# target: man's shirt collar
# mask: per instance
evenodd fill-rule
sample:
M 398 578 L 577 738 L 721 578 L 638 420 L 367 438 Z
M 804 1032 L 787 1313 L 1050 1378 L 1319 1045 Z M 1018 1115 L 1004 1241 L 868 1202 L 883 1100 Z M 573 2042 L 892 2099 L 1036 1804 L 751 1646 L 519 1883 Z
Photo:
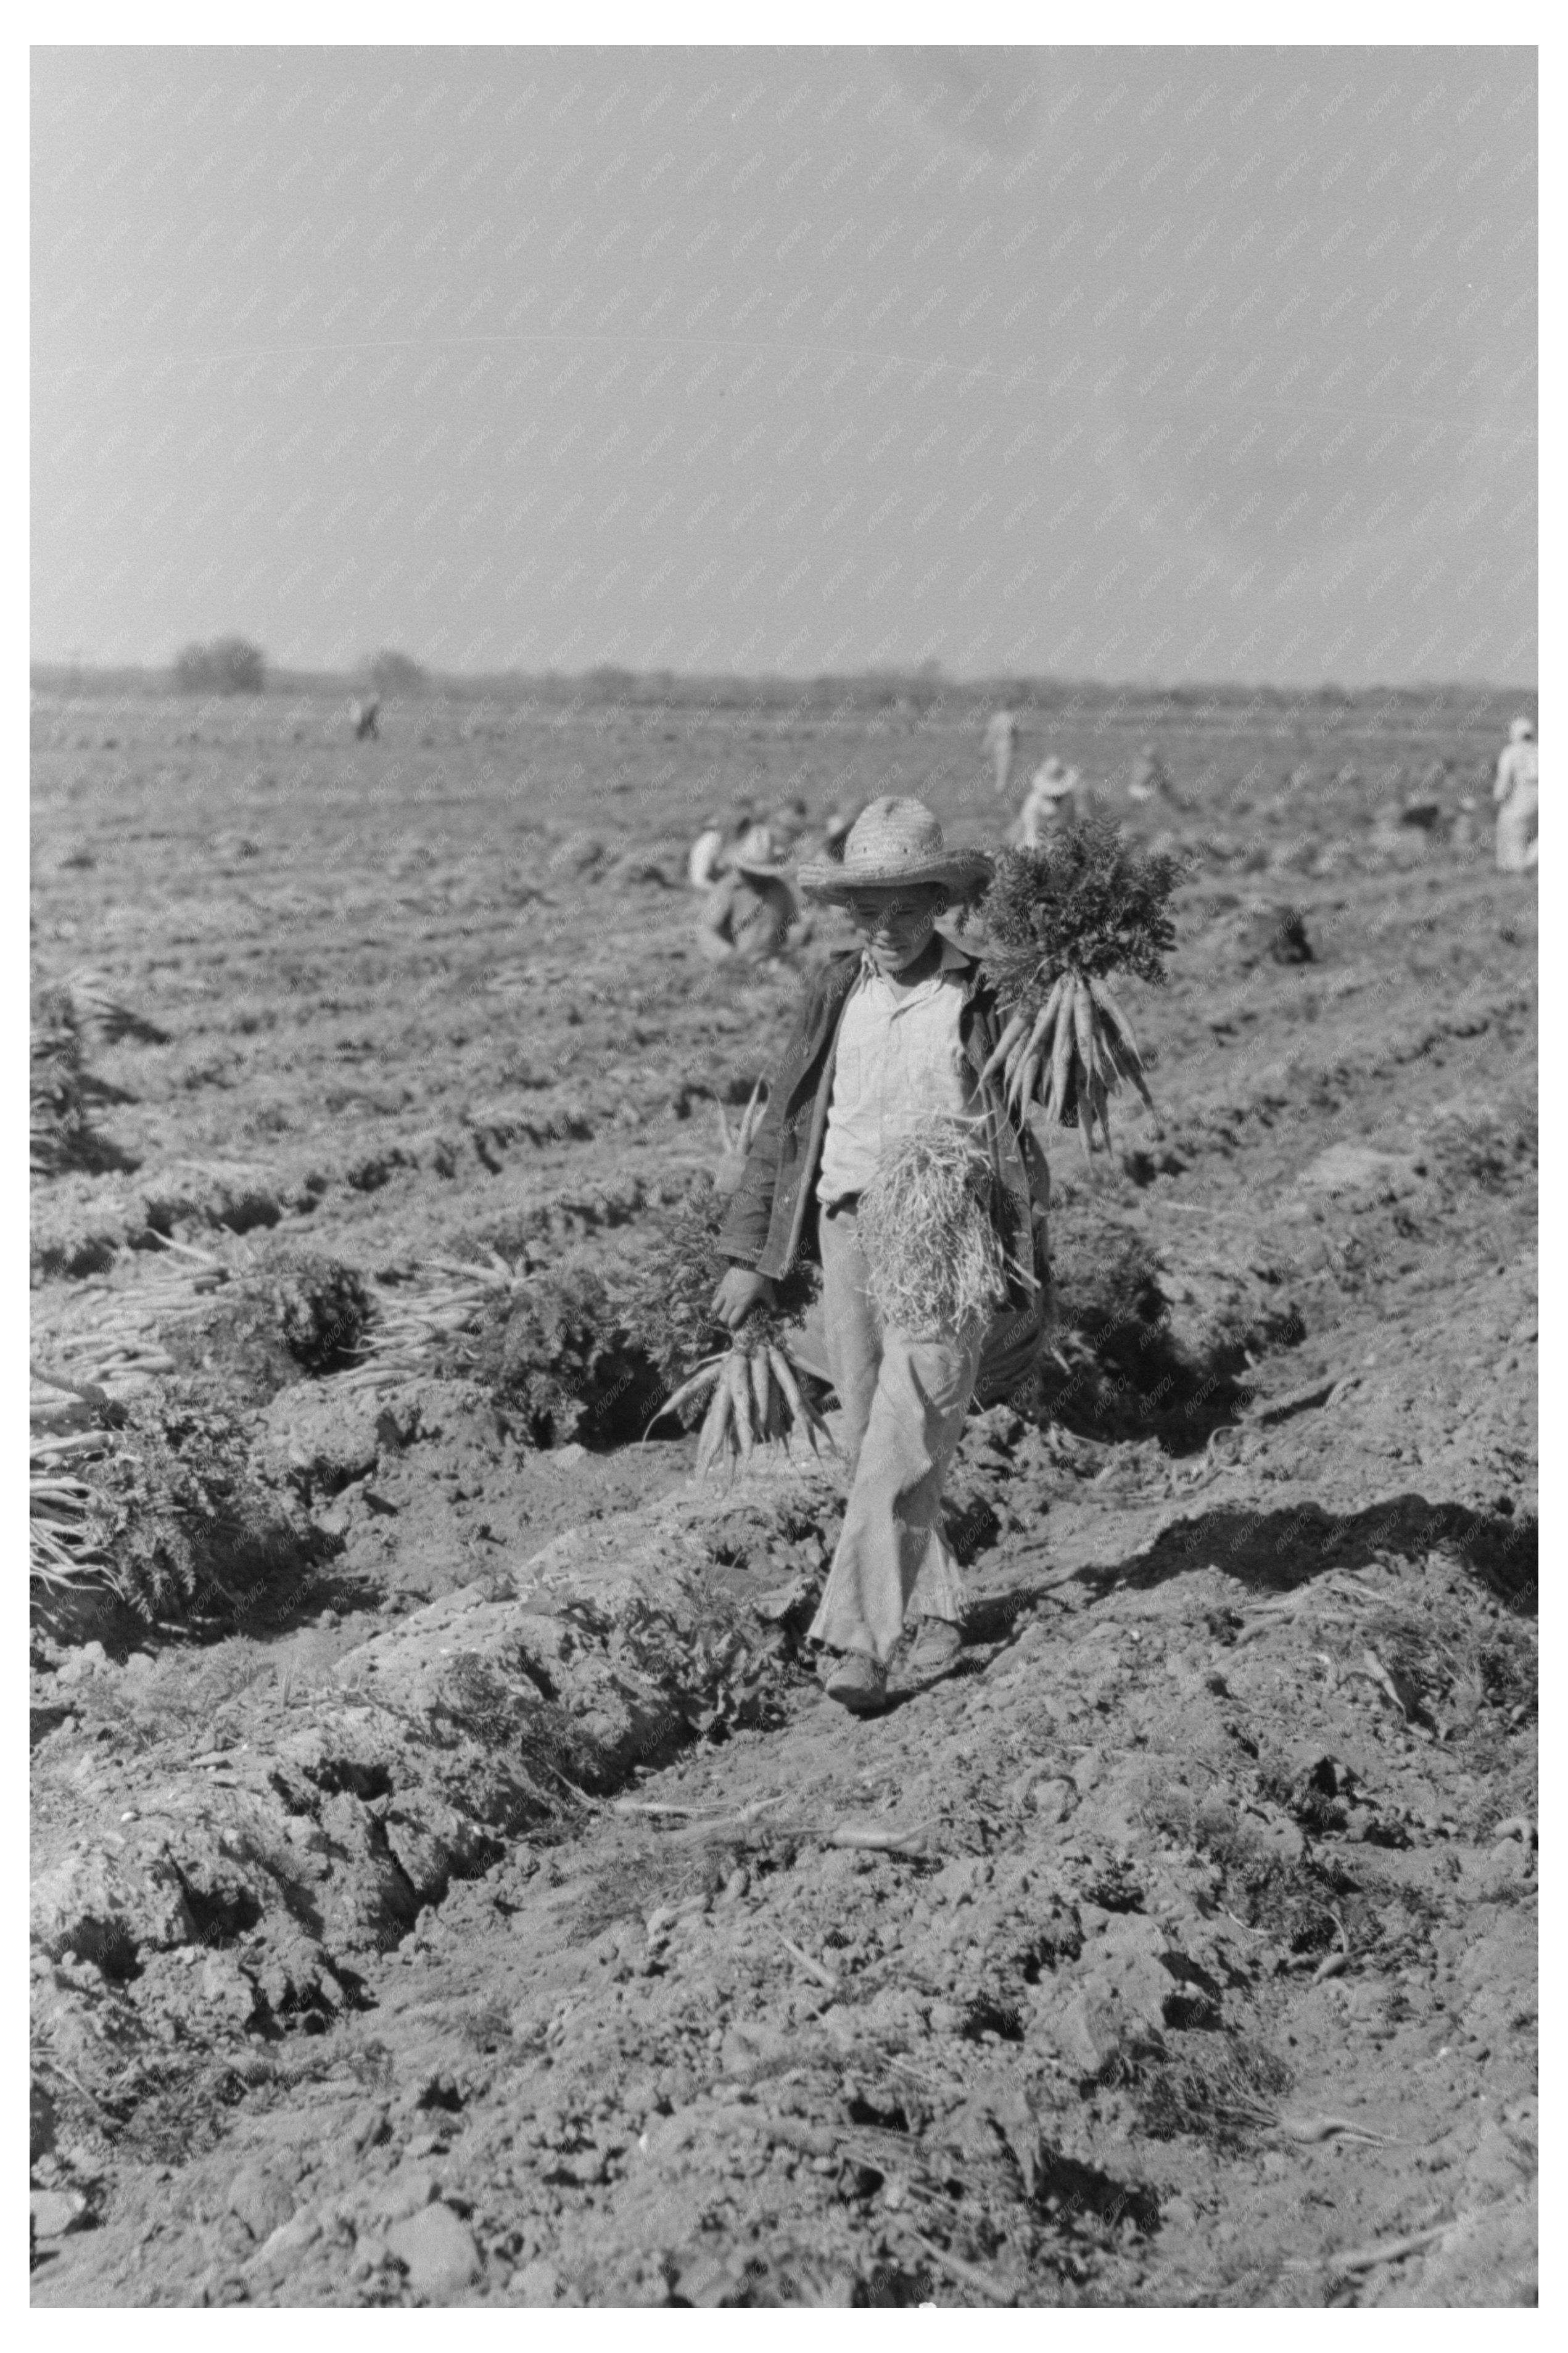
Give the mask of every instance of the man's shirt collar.
M 951 972 L 967 970 L 973 961 L 971 955 L 942 934 L 936 934 L 940 943 L 940 957 L 937 971 L 927 978 L 936 978 Z M 862 949 L 857 975 L 861 978 L 882 978 L 872 960 L 869 950 Z

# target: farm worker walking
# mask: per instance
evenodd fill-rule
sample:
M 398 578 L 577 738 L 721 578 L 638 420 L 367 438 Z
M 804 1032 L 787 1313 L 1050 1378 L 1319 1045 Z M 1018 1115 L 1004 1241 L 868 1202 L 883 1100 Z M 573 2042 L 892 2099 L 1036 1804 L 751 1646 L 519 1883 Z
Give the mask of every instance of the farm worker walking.
M 1050 831 L 1072 820 L 1078 811 L 1081 779 L 1077 771 L 1067 767 L 1057 756 L 1050 755 L 1034 773 L 1026 798 L 1012 831 L 1018 846 L 1035 849 Z
M 707 960 L 719 965 L 736 959 L 750 963 L 766 962 L 780 955 L 800 911 L 768 828 L 754 827 L 728 857 L 726 869 L 710 892 L 700 919 L 698 946 Z
M 919 1677 L 944 1672 L 962 1643 L 963 1579 L 940 1530 L 941 1493 L 979 1376 L 982 1395 L 1005 1395 L 1030 1369 L 1044 1337 L 1044 1274 L 1035 1234 L 1046 1182 L 1031 1134 L 1012 1124 L 998 1086 L 979 1078 L 1001 1029 L 993 993 L 976 961 L 936 928 L 952 902 L 972 892 L 990 871 L 985 852 L 945 847 L 940 824 L 918 800 L 884 797 L 871 802 L 852 828 L 842 863 L 821 859 L 799 870 L 803 892 L 843 905 L 863 945 L 832 958 L 810 986 L 784 1054 L 744 1175 L 718 1237 L 732 1264 L 715 1294 L 714 1314 L 735 1330 L 801 1255 L 821 1261 L 824 1335 L 852 1475 L 846 1514 L 811 1638 L 837 1656 L 826 1692 L 856 1714 L 885 1704 L 888 1662 L 912 1609 L 920 1624 L 910 1664 Z M 1001 1204 L 997 1230 L 1012 1271 L 1007 1304 L 989 1331 L 950 1330 L 922 1338 L 880 1320 L 867 1294 L 868 1265 L 857 1235 L 857 1207 L 884 1145 L 919 1122 L 950 1113 L 980 1116 Z
M 710 889 L 718 879 L 719 862 L 725 841 L 724 828 L 716 814 L 711 813 L 703 819 L 703 828 L 692 848 L 688 861 L 687 877 L 690 887 L 701 890 Z
M 1018 733 L 1017 719 L 1010 709 L 1001 709 L 992 714 L 985 728 L 984 747 L 992 763 L 996 793 L 1005 796 L 1009 787 Z
M 1496 836 L 1497 867 L 1504 872 L 1523 872 L 1535 869 L 1538 863 L 1539 762 L 1534 723 L 1525 716 L 1510 722 L 1510 741 L 1499 759 L 1492 796 L 1499 807 Z

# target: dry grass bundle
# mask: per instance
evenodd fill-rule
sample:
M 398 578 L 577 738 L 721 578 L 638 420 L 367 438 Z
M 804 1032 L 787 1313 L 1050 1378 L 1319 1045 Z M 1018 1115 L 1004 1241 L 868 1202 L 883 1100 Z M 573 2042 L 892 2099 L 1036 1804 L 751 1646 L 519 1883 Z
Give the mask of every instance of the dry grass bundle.
M 1007 1266 L 994 1213 L 993 1179 L 980 1121 L 948 1116 L 929 1121 L 885 1152 L 859 1201 L 858 1231 L 870 1271 L 868 1293 L 885 1322 L 922 1339 L 969 1332 L 985 1324 L 1006 1299 Z

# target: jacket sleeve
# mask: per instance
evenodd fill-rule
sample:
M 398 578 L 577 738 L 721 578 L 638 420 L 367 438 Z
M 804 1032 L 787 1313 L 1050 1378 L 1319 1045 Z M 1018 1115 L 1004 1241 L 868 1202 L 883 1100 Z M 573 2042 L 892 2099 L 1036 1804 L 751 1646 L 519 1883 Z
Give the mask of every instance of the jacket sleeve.
M 747 1157 L 745 1171 L 716 1238 L 721 1253 L 735 1262 L 754 1267 L 766 1246 L 777 1182 L 782 1136 L 782 1105 L 777 1092 L 770 1099 Z
M 818 1009 L 820 983 L 802 1007 L 777 1070 L 770 1076 L 768 1101 L 747 1157 L 745 1171 L 716 1238 L 719 1250 L 734 1261 L 753 1268 L 767 1245 L 784 1141 L 787 1106 L 810 1058 L 810 1043 Z

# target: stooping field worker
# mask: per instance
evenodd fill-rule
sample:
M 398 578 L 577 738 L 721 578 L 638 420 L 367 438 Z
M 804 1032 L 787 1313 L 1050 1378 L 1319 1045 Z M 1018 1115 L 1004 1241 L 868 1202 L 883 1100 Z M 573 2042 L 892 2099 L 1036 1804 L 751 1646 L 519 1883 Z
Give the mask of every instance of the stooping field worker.
M 827 962 L 808 991 L 717 1242 L 732 1263 L 713 1299 L 716 1318 L 736 1331 L 802 1257 L 820 1261 L 824 1335 L 850 1480 L 845 1518 L 810 1638 L 835 1655 L 826 1693 L 857 1714 L 885 1705 L 889 1662 L 911 1615 L 919 1622 L 909 1667 L 922 1680 L 950 1666 L 963 1641 L 964 1582 L 939 1525 L 943 1489 L 972 1395 L 1004 1396 L 1031 1370 L 1044 1339 L 1044 1212 L 1048 1175 L 1031 1133 L 1010 1117 L 1000 1087 L 983 1076 L 1000 1031 L 992 991 L 976 959 L 937 928 L 947 912 L 990 876 L 985 852 L 946 846 L 938 821 L 918 800 L 881 797 L 853 825 L 841 863 L 823 858 L 799 870 L 803 892 L 843 906 L 862 944 Z M 928 1201 L 945 1187 L 957 1214 L 936 1227 L 936 1282 L 902 1293 L 911 1225 L 900 1188 L 912 1185 Z
M 1128 797 L 1136 804 L 1145 803 L 1170 791 L 1170 779 L 1157 748 L 1152 743 L 1146 743 L 1142 747 L 1128 784 Z
M 798 923 L 800 910 L 769 828 L 755 825 L 729 855 L 725 870 L 710 891 L 699 922 L 698 944 L 701 953 L 711 963 L 765 963 L 781 955 Z
M 1539 755 L 1534 723 L 1527 717 L 1517 717 L 1510 724 L 1510 741 L 1499 756 L 1492 795 L 1497 807 L 1496 859 L 1498 870 L 1506 872 L 1526 872 L 1538 865 Z
M 1081 815 L 1081 779 L 1077 771 L 1067 766 L 1059 757 L 1051 754 L 1036 768 L 1022 809 L 1009 838 L 1016 846 L 1034 849 L 1054 828 L 1070 823 Z
M 736 802 L 726 817 L 712 810 L 704 818 L 702 829 L 693 845 L 688 860 L 688 881 L 694 889 L 711 889 L 731 867 L 736 850 L 758 824 L 752 802 L 743 798 Z
M 1154 744 L 1147 743 L 1142 746 L 1128 787 L 1128 799 L 1136 805 L 1161 802 L 1182 814 L 1192 814 L 1192 803 L 1176 786 L 1160 752 Z

